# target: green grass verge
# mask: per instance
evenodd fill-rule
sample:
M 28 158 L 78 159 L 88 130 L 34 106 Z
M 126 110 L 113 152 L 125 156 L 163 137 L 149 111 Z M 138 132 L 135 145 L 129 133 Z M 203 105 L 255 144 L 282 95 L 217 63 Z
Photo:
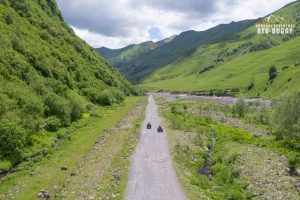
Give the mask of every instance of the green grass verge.
M 115 125 L 118 120 L 122 119 L 141 97 L 130 97 L 120 104 L 109 108 L 105 108 L 101 109 L 101 118 L 93 118 L 92 122 L 86 126 L 79 129 L 73 133 L 69 141 L 64 142 L 61 147 L 56 150 L 50 152 L 46 157 L 46 158 L 36 163 L 32 162 L 26 169 L 10 174 L 2 178 L 0 193 L 0 197 L 8 199 L 13 197 L 17 199 L 31 200 L 36 198 L 37 193 L 40 189 L 47 188 L 51 189 L 56 185 L 60 184 L 69 174 L 64 171 L 61 171 L 60 166 L 67 166 L 70 170 L 79 162 L 81 158 L 89 152 L 97 137 L 101 135 L 103 131 Z M 85 120 L 91 120 L 90 118 Z

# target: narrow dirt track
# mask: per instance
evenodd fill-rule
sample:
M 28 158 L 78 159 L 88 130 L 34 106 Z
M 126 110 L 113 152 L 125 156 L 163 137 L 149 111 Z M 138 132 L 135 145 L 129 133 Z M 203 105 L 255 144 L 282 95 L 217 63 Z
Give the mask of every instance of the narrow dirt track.
M 187 199 L 177 179 L 170 157 L 168 147 L 168 143 L 165 128 L 163 133 L 157 133 L 156 129 L 160 123 L 160 119 L 157 112 L 157 107 L 151 94 L 148 100 L 149 100 L 146 112 L 146 118 L 141 131 L 142 131 L 141 139 L 133 156 L 132 161 L 129 180 L 126 197 L 126 200 L 185 200 Z M 149 121 L 152 125 L 152 129 L 146 129 L 146 123 Z

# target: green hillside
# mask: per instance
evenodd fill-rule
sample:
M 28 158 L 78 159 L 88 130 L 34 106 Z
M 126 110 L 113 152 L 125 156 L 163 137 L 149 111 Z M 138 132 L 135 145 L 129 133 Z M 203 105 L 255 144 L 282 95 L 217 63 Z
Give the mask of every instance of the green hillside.
M 101 55 L 106 58 L 109 62 L 117 68 L 126 76 L 130 74 L 136 67 L 134 63 L 134 60 L 139 56 L 153 50 L 163 44 L 164 43 L 155 43 L 151 41 L 147 41 L 149 42 L 144 42 L 140 44 L 129 45 L 129 46 L 119 49 L 111 49 L 104 47 L 96 49 L 100 54 Z
M 103 53 L 103 56 L 112 62 L 112 64 L 121 70 L 131 82 L 136 83 L 140 82 L 143 78 L 147 76 L 156 70 L 177 60 L 190 55 L 196 50 L 198 46 L 211 44 L 230 39 L 233 39 L 239 37 L 237 33 L 247 28 L 255 23 L 255 20 L 247 20 L 239 22 L 232 22 L 228 24 L 222 24 L 212 28 L 205 31 L 188 31 L 184 32 L 177 36 L 171 38 L 171 41 L 163 42 L 158 42 L 155 44 L 160 44 L 160 46 L 150 51 L 133 56 L 135 58 L 127 61 L 129 62 L 123 62 L 119 63 L 114 61 L 115 57 L 111 58 L 112 54 Z M 121 50 L 114 50 L 115 53 Z
M 140 44 L 136 44 L 130 45 L 120 49 L 111 49 L 104 47 L 98 48 L 96 49 L 101 55 L 110 60 L 113 62 L 118 62 L 118 60 L 126 59 L 124 60 L 130 60 L 137 56 L 141 54 L 146 53 L 154 49 L 160 45 L 151 41 L 147 41 Z
M 298 1 L 288 5 L 273 13 L 278 16 L 283 16 L 297 25 L 292 35 L 260 35 L 256 34 L 256 29 L 254 25 L 245 30 L 238 33 L 238 37 L 231 40 L 227 40 L 211 45 L 200 45 L 194 53 L 157 70 L 143 81 L 142 85 L 150 89 L 156 90 L 163 89 L 174 91 L 205 91 L 221 89 L 228 91 L 240 91 L 250 96 L 255 96 L 259 95 L 272 96 L 274 91 L 278 94 L 284 91 L 285 86 L 293 90 L 292 82 L 286 85 L 282 82 L 279 82 L 283 74 L 287 74 L 294 73 L 292 66 L 296 65 L 299 61 L 297 57 L 299 52 L 293 47 L 297 46 L 298 39 L 292 39 L 299 35 L 299 24 L 300 2 Z M 276 65 L 279 72 L 278 78 L 274 80 L 274 84 L 268 85 L 268 68 L 272 65 Z M 283 84 L 280 90 L 276 84 Z M 293 40 L 285 45 L 279 45 L 285 43 L 290 40 Z M 259 59 L 263 55 L 268 59 Z M 282 67 L 284 67 L 284 72 L 280 72 Z M 297 84 L 297 80 L 294 80 L 293 84 Z M 282 60 L 273 59 L 280 57 Z M 251 84 L 251 90 L 247 89 Z M 273 54 L 277 54 L 275 58 Z M 236 76 L 239 75 L 239 80 Z
M 96 111 L 99 104 L 105 106 L 123 101 L 125 97 L 137 93 L 136 89 L 116 70 L 96 53 L 90 46 L 76 36 L 71 28 L 65 23 L 59 10 L 54 0 L 30 0 L 26 1 L 12 0 L 0 0 L 0 7 L 0 95 L 0 173 L 7 171 L 13 165 L 35 155 L 44 155 L 55 141 L 65 138 L 71 131 L 61 133 L 55 131 L 69 126 L 83 116 L 96 115 L 102 115 Z
M 285 43 L 270 49 L 254 52 L 252 52 L 229 61 L 215 68 L 203 73 L 189 74 L 168 79 L 158 81 L 155 75 L 159 76 L 164 70 L 159 71 L 144 82 L 143 86 L 150 89 L 155 90 L 163 89 L 173 91 L 186 91 L 190 92 L 195 91 L 207 91 L 217 89 L 232 91 L 239 89 L 240 91 L 248 96 L 264 96 L 271 97 L 289 91 L 300 91 L 300 67 L 299 63 L 300 43 L 300 36 Z M 268 71 L 270 66 L 276 66 L 278 74 L 276 78 L 271 81 L 269 79 Z M 247 87 L 253 83 L 255 85 L 250 89 Z M 182 70 L 180 67 L 178 70 Z

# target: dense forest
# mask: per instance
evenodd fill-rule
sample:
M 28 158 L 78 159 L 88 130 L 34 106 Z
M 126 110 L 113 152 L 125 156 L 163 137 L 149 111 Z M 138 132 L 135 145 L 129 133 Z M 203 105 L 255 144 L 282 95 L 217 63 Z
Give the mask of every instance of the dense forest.
M 26 148 L 34 145 L 39 134 L 52 134 L 61 128 L 67 127 L 73 122 L 81 118 L 83 113 L 90 115 L 96 115 L 96 105 L 108 106 L 123 101 L 128 95 L 137 95 L 138 91 L 116 70 L 104 60 L 88 45 L 74 34 L 73 30 L 66 24 L 54 0 L 31 0 L 27 1 L 13 0 L 0 0 L 0 7 L 0 92 L 0 173 L 8 170 L 14 165 L 26 158 L 45 150 L 44 148 L 37 148 L 34 152 L 24 153 Z

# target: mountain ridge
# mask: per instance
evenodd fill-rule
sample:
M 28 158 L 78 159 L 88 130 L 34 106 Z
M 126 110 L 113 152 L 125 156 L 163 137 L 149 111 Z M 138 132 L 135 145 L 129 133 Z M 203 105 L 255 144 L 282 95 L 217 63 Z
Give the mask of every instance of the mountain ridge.
M 132 60 L 128 63 L 123 63 L 117 62 L 114 56 L 105 56 L 105 52 L 102 52 L 103 56 L 107 58 L 114 66 L 124 73 L 127 78 L 131 81 L 135 83 L 139 82 L 141 78 L 151 73 L 156 69 L 164 65 L 169 64 L 174 61 L 183 56 L 190 54 L 194 51 L 197 46 L 202 45 L 209 43 L 216 42 L 225 38 L 229 39 L 236 36 L 231 34 L 239 30 L 243 30 L 253 24 L 257 20 L 244 20 L 239 22 L 232 22 L 228 24 L 221 24 L 204 31 L 197 31 L 191 30 L 183 32 L 176 36 L 169 42 L 157 47 L 154 50 L 139 54 Z M 113 51 L 116 52 L 121 49 L 118 49 Z
M 300 18 L 298 17 L 300 12 L 300 2 L 298 1 L 287 5 L 271 14 L 282 16 L 289 20 L 296 25 L 291 35 L 275 35 L 269 34 L 261 35 L 256 33 L 256 27 L 252 26 L 245 30 L 239 33 L 240 39 L 225 41 L 204 47 L 200 47 L 191 55 L 159 69 L 144 79 L 141 85 L 151 90 L 159 90 L 164 89 L 170 91 L 192 92 L 216 95 L 239 95 L 253 97 L 261 96 L 269 98 L 280 95 L 286 92 L 298 91 L 300 80 L 293 75 L 297 72 L 297 68 L 299 61 L 296 57 L 299 53 L 296 47 L 298 46 L 300 33 L 299 26 Z M 270 67 L 275 67 L 277 71 L 277 77 L 273 80 L 269 79 L 268 71 Z M 266 58 L 262 60 L 260 56 Z M 282 53 L 278 53 L 281 49 Z M 260 18 L 260 21 L 265 18 Z

